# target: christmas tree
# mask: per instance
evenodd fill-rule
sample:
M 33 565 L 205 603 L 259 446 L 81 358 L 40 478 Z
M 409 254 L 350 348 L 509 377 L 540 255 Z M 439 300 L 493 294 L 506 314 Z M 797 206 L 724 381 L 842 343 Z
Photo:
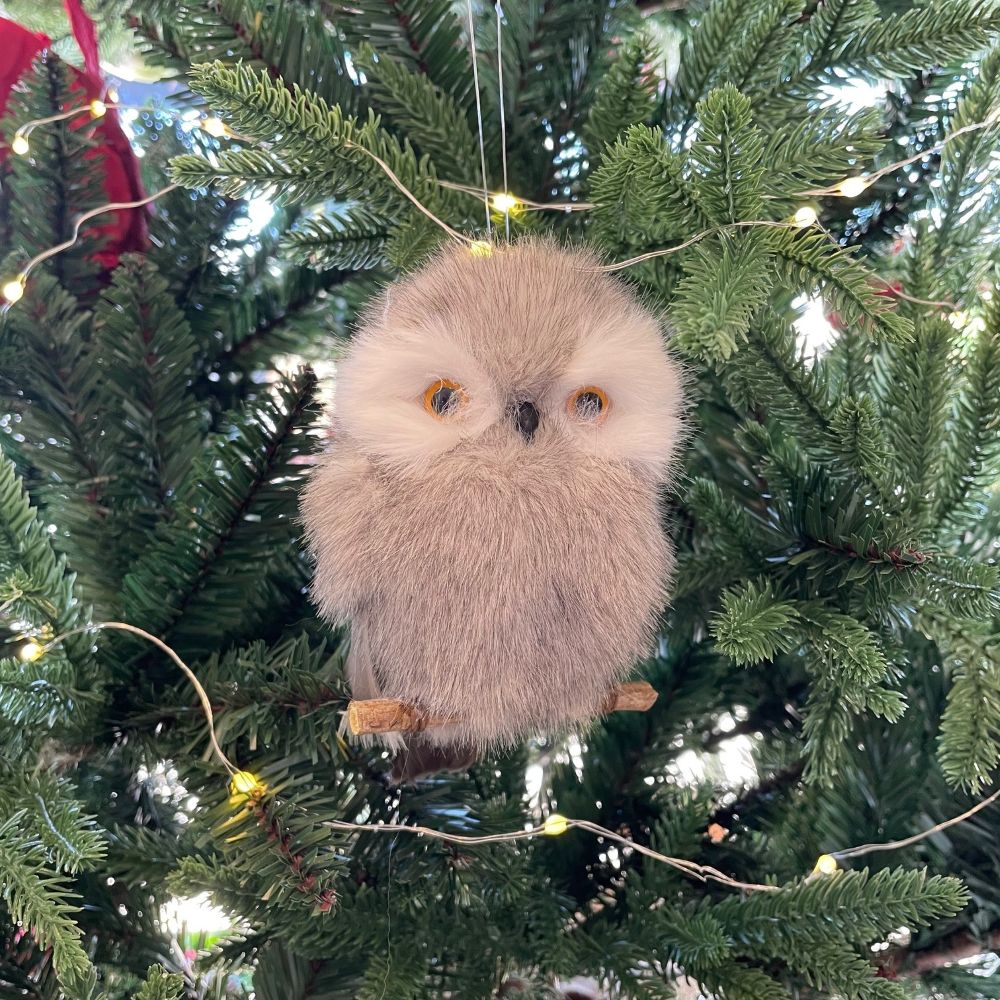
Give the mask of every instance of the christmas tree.
M 453 3 L 442 0 L 67 0 L 68 19 L 54 4 L 2 3 L 0 278 L 5 298 L 0 351 L 0 996 L 42 998 L 252 997 L 262 1000 L 455 997 L 975 998 L 1000 997 L 993 971 L 1000 942 L 1000 801 L 991 800 L 1000 761 L 1000 302 L 995 283 L 1000 254 L 1000 7 L 995 0 L 714 0 Z M 298 511 L 301 491 L 324 438 L 327 381 L 366 301 L 457 236 L 474 252 L 539 235 L 592 248 L 670 322 L 672 349 L 689 370 L 690 427 L 674 486 L 661 500 L 679 566 L 655 651 L 635 669 L 659 694 L 650 711 L 608 714 L 574 737 L 540 733 L 515 752 L 397 786 L 387 750 L 342 735 L 349 635 L 318 618 Z M 165 919 L 170 901 L 193 897 L 226 913 L 218 934 L 195 934 Z M 80 219 L 94 208 L 160 194 L 145 205 Z M 220 747 L 213 753 L 204 703 L 178 657 L 202 686 Z M 528 831 L 523 839 L 480 844 L 453 839 Z

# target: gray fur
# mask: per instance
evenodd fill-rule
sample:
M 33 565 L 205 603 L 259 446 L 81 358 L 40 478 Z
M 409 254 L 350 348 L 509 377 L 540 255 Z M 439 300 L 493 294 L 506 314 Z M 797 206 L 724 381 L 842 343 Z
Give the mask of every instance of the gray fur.
M 682 425 L 681 379 L 654 318 L 620 282 L 596 271 L 593 258 L 542 242 L 496 249 L 487 259 L 452 250 L 397 284 L 370 310 L 337 376 L 333 446 L 312 475 L 302 508 L 316 565 L 313 596 L 331 621 L 354 623 L 348 673 L 355 697 L 394 697 L 462 722 L 424 735 L 428 745 L 483 751 L 508 746 L 535 732 L 557 730 L 594 715 L 606 694 L 651 647 L 674 561 L 661 527 L 657 493 L 670 472 Z M 470 404 L 457 416 L 443 421 L 424 411 L 423 389 L 442 376 L 463 384 Z M 583 427 L 567 409 L 568 393 L 584 384 L 606 389 L 612 402 L 601 425 Z M 508 418 L 510 404 L 524 398 L 536 403 L 541 423 L 529 444 Z

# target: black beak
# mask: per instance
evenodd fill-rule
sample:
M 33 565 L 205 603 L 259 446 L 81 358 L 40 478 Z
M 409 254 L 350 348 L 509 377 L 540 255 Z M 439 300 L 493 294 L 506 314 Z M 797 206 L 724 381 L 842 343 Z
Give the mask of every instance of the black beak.
M 515 402 L 511 409 L 512 418 L 515 428 L 529 444 L 539 424 L 539 414 L 533 403 L 527 401 Z

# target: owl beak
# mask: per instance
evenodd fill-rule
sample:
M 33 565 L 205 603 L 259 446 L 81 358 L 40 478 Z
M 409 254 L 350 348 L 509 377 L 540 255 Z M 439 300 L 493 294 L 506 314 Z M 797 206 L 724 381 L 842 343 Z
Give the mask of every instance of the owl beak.
M 513 403 L 510 409 L 511 418 L 515 428 L 529 444 L 539 424 L 539 414 L 533 403 L 529 401 L 519 401 Z

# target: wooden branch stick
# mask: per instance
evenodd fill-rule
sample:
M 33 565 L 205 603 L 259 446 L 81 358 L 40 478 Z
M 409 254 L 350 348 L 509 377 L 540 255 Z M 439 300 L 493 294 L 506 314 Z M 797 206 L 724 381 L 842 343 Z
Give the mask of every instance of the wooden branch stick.
M 348 722 L 353 735 L 365 735 L 395 732 L 420 732 L 426 729 L 440 727 L 462 721 L 454 717 L 430 716 L 418 707 L 393 699 L 352 700 L 348 707 Z M 612 690 L 605 699 L 600 710 L 602 714 L 614 711 L 648 711 L 658 698 L 657 693 L 649 683 L 644 681 L 623 684 Z

